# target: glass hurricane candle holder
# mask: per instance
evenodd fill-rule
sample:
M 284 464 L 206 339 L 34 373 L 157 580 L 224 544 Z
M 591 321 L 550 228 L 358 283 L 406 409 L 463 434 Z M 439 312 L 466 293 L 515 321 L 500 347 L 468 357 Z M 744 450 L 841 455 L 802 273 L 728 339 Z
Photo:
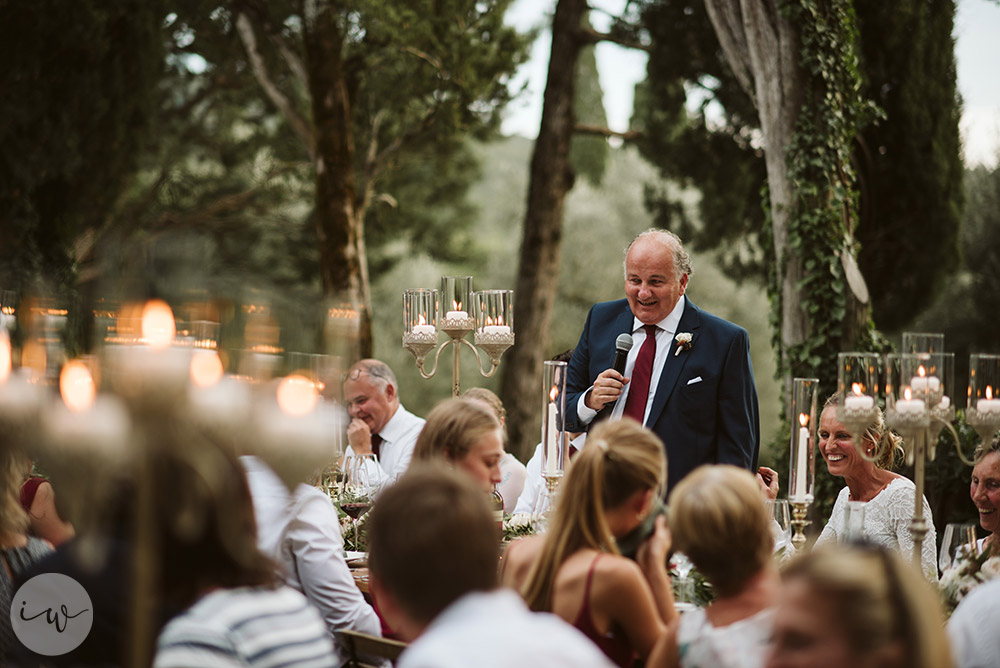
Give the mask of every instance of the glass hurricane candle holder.
M 435 289 L 405 289 L 403 297 L 403 330 L 402 341 L 403 347 L 411 352 L 421 367 L 427 354 L 437 346 L 437 330 L 436 326 L 439 302 L 439 292 Z
M 902 339 L 901 354 L 944 353 L 944 333 L 939 333 L 903 332 Z
M 454 338 L 463 336 L 475 328 L 475 323 L 471 314 L 472 304 L 472 276 L 446 276 L 441 278 L 439 324 L 440 328 Z
M 503 353 L 514 344 L 513 321 L 513 290 L 484 290 L 474 292 L 472 298 L 476 328 L 474 336 L 475 345 L 483 349 L 489 356 L 492 363 L 498 364 Z
M 542 472 L 548 486 L 552 492 L 564 472 L 566 452 L 565 425 L 566 397 L 566 386 L 568 366 L 567 362 L 545 361 L 543 368 L 542 391 Z
M 793 510 L 793 533 L 792 542 L 798 552 L 806 542 L 804 529 L 809 523 L 805 518 L 814 497 L 815 445 L 819 380 L 814 378 L 793 378 L 790 406 L 791 427 L 790 450 L 790 477 L 788 491 L 788 498 Z
M 877 451 L 872 457 L 866 453 L 861 441 L 864 433 L 878 418 L 877 396 L 879 381 L 879 355 L 872 353 L 847 352 L 838 354 L 838 380 L 837 391 L 839 398 L 836 408 L 837 419 L 852 433 L 854 446 L 862 457 L 870 461 L 876 461 L 880 455 Z
M 970 358 L 970 366 L 968 388 L 968 406 L 966 412 L 966 420 L 977 432 L 984 447 L 988 445 L 1000 427 L 1000 355 L 992 354 L 972 354 Z

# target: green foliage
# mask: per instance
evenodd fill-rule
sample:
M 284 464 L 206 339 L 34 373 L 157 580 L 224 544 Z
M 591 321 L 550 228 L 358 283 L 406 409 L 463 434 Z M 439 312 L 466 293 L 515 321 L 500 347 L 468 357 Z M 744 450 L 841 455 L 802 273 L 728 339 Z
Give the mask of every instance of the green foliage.
M 1000 167 L 990 168 L 979 166 L 965 173 L 965 189 L 966 205 L 963 213 L 960 236 L 962 262 L 959 269 L 944 280 L 942 293 L 932 306 L 914 322 L 915 331 L 937 331 L 945 333 L 947 349 L 956 355 L 955 379 L 961 384 L 968 376 L 968 357 L 971 352 L 998 353 L 995 313 L 1000 312 L 1000 293 L 995 286 L 996 278 L 1000 273 Z
M 884 109 L 886 120 L 868 125 L 859 133 L 855 158 L 861 182 L 861 223 L 855 235 L 862 245 L 858 261 L 869 287 L 888 286 L 892 289 L 872 289 L 872 316 L 883 330 L 896 331 L 911 323 L 917 313 L 933 301 L 958 262 L 959 226 L 962 203 L 962 167 L 958 126 L 961 109 L 958 100 L 952 33 L 956 8 L 954 0 L 909 1 L 899 3 L 855 2 L 860 34 L 860 55 L 864 79 L 863 94 Z
M 72 246 L 78 236 L 101 225 L 126 184 L 149 129 L 155 88 L 162 65 L 162 54 L 156 34 L 162 16 L 161 3 L 132 0 L 110 3 L 87 0 L 67 4 L 53 0 L 0 3 L 0 20 L 5 36 L 0 42 L 0 59 L 5 63 L 0 78 L 0 145 L 4 146 L 0 163 L 0 209 L 5 213 L 0 238 L 5 256 L 0 277 L 3 287 L 24 290 L 42 279 L 50 290 L 72 289 L 77 274 Z
M 602 127 L 607 126 L 607 120 L 596 62 L 595 46 L 590 45 L 581 49 L 576 64 L 575 98 L 573 102 L 574 115 L 577 123 L 587 125 Z M 576 134 L 571 140 L 570 153 L 570 163 L 575 173 L 584 177 L 594 186 L 599 186 L 603 177 L 609 153 L 609 146 L 605 137 Z

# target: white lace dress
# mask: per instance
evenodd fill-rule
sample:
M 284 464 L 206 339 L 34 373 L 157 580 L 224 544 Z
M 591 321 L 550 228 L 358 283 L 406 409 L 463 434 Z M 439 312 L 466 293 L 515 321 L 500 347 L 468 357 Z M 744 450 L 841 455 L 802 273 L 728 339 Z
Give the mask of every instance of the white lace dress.
M 715 627 L 707 618 L 705 610 L 699 608 L 682 614 L 677 634 L 681 668 L 761 668 L 765 663 L 770 651 L 770 644 L 775 610 L 770 607 L 749 617 L 721 627 Z
M 864 520 L 864 537 L 873 543 L 899 551 L 907 560 L 912 556 L 913 542 L 909 529 L 914 507 L 915 484 L 906 477 L 894 478 L 887 487 L 866 504 Z M 830 519 L 817 541 L 817 545 L 830 541 L 836 543 L 845 533 L 846 510 L 849 499 L 849 487 L 844 487 L 838 495 Z M 929 527 L 922 546 L 922 569 L 929 580 L 937 581 L 936 533 L 929 504 L 924 496 L 923 503 L 923 513 Z

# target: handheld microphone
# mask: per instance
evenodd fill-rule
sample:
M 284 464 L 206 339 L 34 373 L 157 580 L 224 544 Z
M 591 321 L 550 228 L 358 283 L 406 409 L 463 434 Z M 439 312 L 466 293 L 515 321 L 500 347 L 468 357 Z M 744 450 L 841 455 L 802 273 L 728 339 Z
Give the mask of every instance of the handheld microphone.
M 616 349 L 612 368 L 620 374 L 624 374 L 628 355 L 629 352 L 633 346 L 633 340 L 630 334 L 626 333 L 621 333 L 616 340 Z

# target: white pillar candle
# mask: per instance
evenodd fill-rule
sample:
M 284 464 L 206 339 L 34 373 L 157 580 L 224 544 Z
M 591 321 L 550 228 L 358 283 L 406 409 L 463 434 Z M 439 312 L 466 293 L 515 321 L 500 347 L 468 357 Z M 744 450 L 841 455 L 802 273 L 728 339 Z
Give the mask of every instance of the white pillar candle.
M 915 376 L 910 379 L 910 386 L 913 392 L 918 392 L 923 393 L 928 392 L 935 392 L 940 391 L 941 386 L 940 379 L 935 376 Z
M 469 317 L 467 312 L 463 310 L 454 310 L 446 312 L 446 319 L 466 319 Z
M 547 413 L 547 439 L 545 444 L 546 462 L 545 472 L 551 476 L 557 473 L 558 457 L 556 422 L 556 405 L 553 403 L 549 403 Z
M 510 334 L 512 329 L 506 325 L 487 325 L 483 327 L 483 334 L 503 335 Z
M 925 411 L 925 402 L 920 399 L 901 399 L 896 402 L 895 409 L 899 414 L 919 414 Z
M 433 325 L 423 324 L 419 324 L 413 326 L 411 330 L 412 334 L 417 335 L 432 335 L 436 333 L 436 329 Z
M 844 407 L 853 410 L 870 410 L 874 405 L 874 398 L 866 395 L 848 395 L 844 401 Z
M 1000 399 L 984 398 L 986 399 L 978 399 L 976 407 L 977 411 L 985 413 L 995 413 L 1000 412 Z
M 804 425 L 800 427 L 798 438 L 798 447 L 796 463 L 795 482 L 795 486 L 792 492 L 791 500 L 797 502 L 807 502 L 807 477 L 809 446 L 809 429 Z M 800 423 L 805 419 L 809 419 L 804 415 L 800 415 Z

